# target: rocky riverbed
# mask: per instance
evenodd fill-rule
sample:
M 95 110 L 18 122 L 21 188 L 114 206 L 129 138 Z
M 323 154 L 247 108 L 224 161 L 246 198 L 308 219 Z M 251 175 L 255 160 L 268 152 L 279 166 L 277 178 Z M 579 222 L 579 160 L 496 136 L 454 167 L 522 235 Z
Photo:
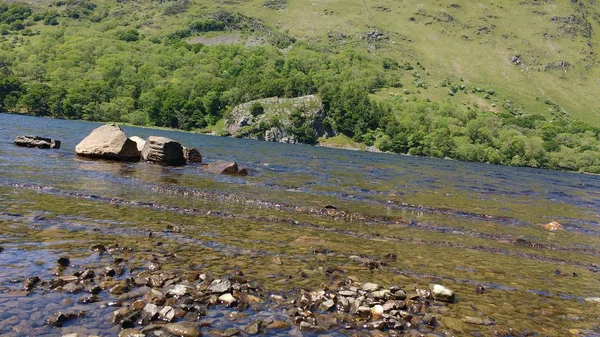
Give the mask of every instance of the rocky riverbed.
M 348 278 L 336 269 L 328 270 L 329 281 L 316 290 L 301 289 L 287 292 L 271 292 L 245 276 L 242 269 L 223 275 L 213 275 L 193 266 L 186 268 L 163 268 L 163 265 L 186 264 L 175 254 L 158 251 L 137 252 L 133 249 L 115 244 L 108 246 L 97 244 L 90 247 L 91 255 L 80 262 L 65 256 L 58 257 L 49 279 L 34 274 L 22 280 L 18 278 L 9 281 L 15 285 L 20 284 L 20 289 L 9 287 L 3 290 L 10 296 L 24 296 L 40 304 L 50 302 L 46 297 L 63 296 L 62 309 L 45 318 L 44 322 L 14 318 L 22 316 L 20 307 L 12 307 L 9 317 L 0 322 L 6 331 L 26 332 L 38 336 L 50 335 L 77 336 L 107 335 L 107 331 L 95 328 L 82 318 L 89 317 L 111 322 L 113 326 L 108 330 L 120 337 L 165 336 L 197 337 L 203 334 L 216 336 L 256 335 L 260 334 L 283 335 L 321 334 L 333 332 L 346 335 L 371 335 L 376 331 L 378 335 L 444 336 L 434 332 L 437 326 L 437 317 L 450 309 L 447 305 L 456 301 L 455 293 L 442 285 L 432 284 L 430 289 L 402 289 L 399 285 L 385 286 L 370 282 L 361 283 L 357 278 Z

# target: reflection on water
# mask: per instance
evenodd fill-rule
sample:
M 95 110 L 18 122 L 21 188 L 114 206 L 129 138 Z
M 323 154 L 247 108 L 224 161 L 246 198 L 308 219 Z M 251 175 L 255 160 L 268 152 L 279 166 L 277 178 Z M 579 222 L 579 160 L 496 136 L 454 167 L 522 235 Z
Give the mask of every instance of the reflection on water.
M 217 274 L 234 267 L 273 290 L 286 292 L 296 287 L 316 288 L 328 279 L 327 267 L 341 269 L 345 275 L 368 281 L 414 287 L 440 281 L 454 289 L 461 300 L 439 319 L 442 330 L 461 335 L 493 335 L 503 328 L 554 336 L 570 334 L 597 336 L 600 330 L 600 306 L 582 299 L 600 296 L 599 266 L 600 262 L 600 176 L 586 175 L 421 158 L 259 142 L 143 128 L 123 127 L 129 136 L 166 136 L 199 149 L 205 161 L 232 160 L 253 171 L 249 177 L 234 177 L 210 174 L 197 165 L 176 168 L 140 163 L 122 163 L 76 158 L 73 147 L 98 124 L 85 122 L 54 120 L 0 114 L 0 248 L 0 306 L 10 302 L 21 310 L 66 299 L 50 295 L 44 300 L 8 295 L 21 285 L 9 281 L 34 275 L 49 275 L 57 255 L 68 254 L 84 260 L 92 242 L 119 243 L 143 252 L 159 248 L 176 253 L 184 262 Z M 63 145 L 59 151 L 17 148 L 11 144 L 17 134 L 32 134 L 59 139 Z M 12 309 L 0 315 L 0 325 L 10 327 L 0 331 L 18 336 L 14 329 L 31 330 Z M 106 313 L 100 310 L 85 321 L 100 335 L 115 335 L 117 330 L 101 318 Z M 462 322 L 464 317 L 493 317 L 497 326 L 479 326 Z M 538 225 L 558 220 L 566 231 L 549 233 Z M 381 263 L 384 255 L 397 254 L 398 260 Z M 483 295 L 475 292 L 474 287 L 482 284 L 488 290 Z M 280 257 L 282 264 L 273 264 L 273 257 Z M 43 332 L 55 336 L 58 331 Z

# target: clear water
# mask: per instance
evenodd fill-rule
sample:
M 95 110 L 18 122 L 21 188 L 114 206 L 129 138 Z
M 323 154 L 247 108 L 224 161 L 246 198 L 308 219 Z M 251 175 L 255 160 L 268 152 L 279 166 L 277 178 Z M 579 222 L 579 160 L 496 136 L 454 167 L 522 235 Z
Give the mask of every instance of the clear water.
M 333 266 L 358 279 L 413 288 L 441 282 L 456 291 L 460 301 L 439 319 L 440 330 L 459 335 L 491 335 L 506 327 L 555 337 L 573 333 L 596 337 L 600 332 L 600 305 L 584 301 L 587 297 L 600 297 L 600 225 L 600 176 L 392 155 L 253 141 L 134 127 L 122 127 L 129 136 L 165 136 L 199 149 L 207 163 L 218 159 L 236 161 L 252 173 L 246 178 L 210 174 L 197 165 L 174 168 L 142 163 L 120 163 L 76 158 L 73 147 L 99 124 L 0 114 L 0 246 L 6 250 L 0 254 L 0 334 L 27 335 L 36 328 L 22 322 L 23 312 L 35 310 L 45 317 L 51 315 L 53 295 L 19 296 L 11 279 L 48 274 L 57 255 L 79 256 L 86 263 L 90 244 L 119 242 L 140 251 L 157 248 L 176 252 L 180 259 L 173 267 L 198 266 L 215 274 L 238 268 L 273 292 L 287 292 L 298 287 L 315 288 L 328 279 L 323 270 Z M 61 150 L 43 150 L 14 147 L 12 140 L 23 133 L 61 139 Z M 371 271 L 356 256 L 380 259 L 387 254 L 397 254 L 398 260 Z M 87 318 L 85 324 L 98 326 L 94 333 L 116 334 L 100 313 Z M 480 326 L 463 323 L 464 316 L 494 318 L 496 326 Z M 549 233 L 540 224 L 558 220 L 566 231 Z M 312 252 L 321 247 L 330 251 L 325 262 Z M 182 233 L 165 233 L 168 224 L 182 227 Z M 473 288 L 481 283 L 489 290 L 478 296 Z M 43 331 L 48 335 L 67 333 L 67 328 Z M 282 265 L 271 263 L 276 255 L 282 259 Z M 333 204 L 338 211 L 323 208 Z

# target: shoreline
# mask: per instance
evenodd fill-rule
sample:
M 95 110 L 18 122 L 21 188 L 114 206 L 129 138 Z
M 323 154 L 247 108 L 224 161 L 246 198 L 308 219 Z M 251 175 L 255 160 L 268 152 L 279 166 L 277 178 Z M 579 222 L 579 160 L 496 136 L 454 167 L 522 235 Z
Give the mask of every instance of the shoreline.
M 471 161 L 463 161 L 447 157 L 443 158 L 427 156 L 416 156 L 408 154 L 402 154 L 382 151 L 373 149 L 374 150 L 367 150 L 360 148 L 355 148 L 351 146 L 331 146 L 319 144 L 314 145 L 306 144 L 289 144 L 292 145 L 300 145 L 327 148 L 344 150 L 349 151 L 356 151 L 398 156 L 405 156 L 421 158 L 447 160 L 465 163 L 483 164 L 496 166 L 548 171 L 553 172 L 559 172 L 580 174 L 596 176 L 600 176 L 600 173 L 594 173 L 582 171 L 567 170 L 563 170 L 541 167 L 519 166 L 496 164 L 487 162 Z M 209 132 L 201 132 L 198 130 L 185 130 L 173 128 L 152 126 L 143 125 L 144 126 L 121 122 L 102 122 L 77 119 L 68 119 L 45 116 L 35 116 L 30 114 L 14 112 L 0 112 L 0 114 L 14 115 L 39 118 L 45 118 L 55 120 L 63 120 L 88 122 L 98 124 L 115 124 L 124 126 L 142 128 L 152 130 L 170 131 L 217 137 L 236 138 L 231 136 L 222 136 Z M 246 138 L 239 138 L 244 139 L 264 142 L 268 142 L 268 141 Z

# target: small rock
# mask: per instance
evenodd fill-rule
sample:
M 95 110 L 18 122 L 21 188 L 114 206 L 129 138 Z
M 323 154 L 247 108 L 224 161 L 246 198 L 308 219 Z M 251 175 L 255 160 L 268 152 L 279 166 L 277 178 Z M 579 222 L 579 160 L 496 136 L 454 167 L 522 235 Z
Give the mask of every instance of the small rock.
M 437 284 L 433 284 L 431 285 L 430 286 L 431 292 L 433 296 L 436 300 L 439 300 L 445 302 L 454 303 L 455 301 L 455 295 L 453 291 L 441 285 Z
M 75 333 L 72 333 L 68 334 L 62 335 L 62 337 L 79 337 L 79 334 Z
M 95 295 L 91 294 L 93 295 L 89 295 L 79 298 L 77 301 L 77 303 L 84 304 L 88 304 L 97 302 L 101 301 L 101 298 L 99 296 Z
M 61 257 L 59 258 L 58 258 L 57 262 L 60 266 L 67 267 L 69 266 L 70 262 L 69 258 L 67 257 Z
M 479 325 L 483 325 L 488 326 L 496 324 L 494 322 L 494 321 L 488 318 L 484 318 L 484 319 L 477 317 L 473 317 L 465 316 L 462 321 L 468 324 Z
M 371 308 L 371 319 L 375 321 L 380 319 L 384 313 L 384 309 L 382 305 L 376 305 Z
M 119 332 L 118 337 L 145 337 L 145 335 L 143 333 L 136 329 L 124 329 Z
M 68 283 L 62 287 L 63 291 L 70 293 L 78 293 L 82 291 L 83 290 L 83 286 L 74 282 L 70 282 L 72 283 Z
M 548 231 L 562 231 L 564 230 L 562 225 L 559 223 L 555 221 L 550 222 L 550 223 L 543 225 L 543 228 Z
M 427 313 L 429 314 L 425 314 L 422 319 L 424 323 L 431 326 L 435 326 L 437 322 L 435 316 L 431 315 L 433 314 Z
M 251 323 L 244 329 L 247 334 L 250 335 L 255 335 L 260 333 L 263 329 L 264 324 L 263 321 L 259 320 L 258 320 Z
M 235 302 L 237 301 L 235 297 L 228 293 L 219 296 L 218 300 L 222 302 L 223 303 L 230 305 Z
M 231 288 L 231 282 L 228 280 L 222 280 L 218 279 L 213 281 L 207 290 L 208 292 L 216 294 L 220 294 L 228 292 Z
M 113 312 L 112 317 L 112 323 L 115 324 L 119 322 L 124 318 L 132 313 L 132 312 L 129 308 L 125 307 L 122 307 Z
M 269 329 L 279 330 L 286 329 L 290 327 L 290 324 L 284 321 L 278 320 L 276 320 L 268 324 L 266 328 Z
M 168 293 L 175 296 L 184 296 L 184 295 L 189 293 L 189 289 L 188 287 L 184 285 L 178 284 L 169 289 Z
M 370 294 L 370 297 L 376 299 L 383 299 L 387 297 L 390 295 L 390 291 L 386 289 L 382 289 L 384 290 L 375 291 Z
M 185 337 L 200 337 L 200 332 L 196 323 L 190 322 L 179 322 L 177 323 L 170 323 L 165 325 L 163 329 L 169 333 L 176 336 Z
M 34 286 L 40 282 L 40 278 L 37 276 L 33 276 L 28 278 L 24 281 L 23 282 L 23 289 L 26 290 L 30 290 L 34 288 Z
M 143 319 L 152 320 L 157 316 L 160 310 L 158 306 L 154 304 L 151 303 L 147 303 L 142 310 L 142 317 Z
M 585 301 L 593 303 L 599 303 L 600 305 L 600 297 L 587 297 L 589 298 L 585 298 Z
M 165 306 L 159 311 L 158 316 L 159 319 L 167 322 L 171 322 L 175 316 L 175 309 L 170 306 Z
M 320 309 L 324 311 L 328 311 L 335 306 L 335 302 L 332 300 L 330 299 L 325 301 L 320 305 Z
M 364 283 L 362 286 L 362 290 L 364 291 L 371 292 L 379 290 L 381 287 L 380 285 L 373 283 Z

